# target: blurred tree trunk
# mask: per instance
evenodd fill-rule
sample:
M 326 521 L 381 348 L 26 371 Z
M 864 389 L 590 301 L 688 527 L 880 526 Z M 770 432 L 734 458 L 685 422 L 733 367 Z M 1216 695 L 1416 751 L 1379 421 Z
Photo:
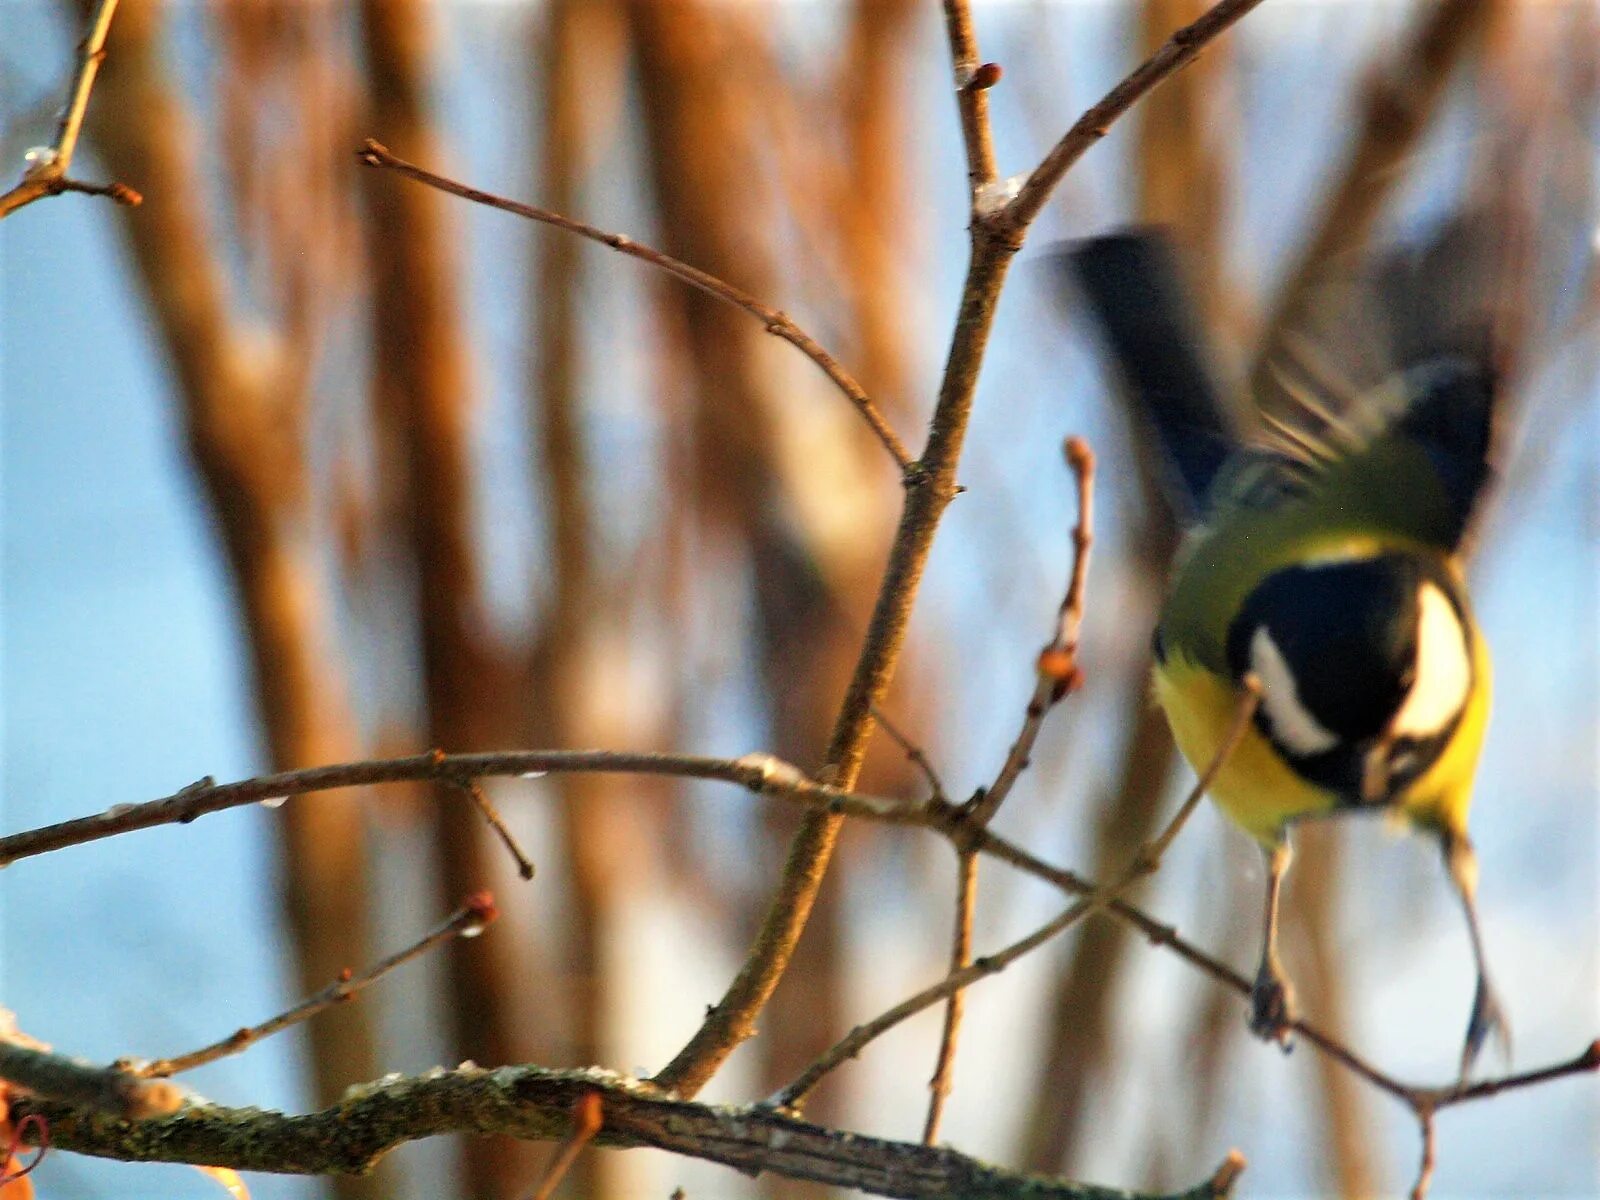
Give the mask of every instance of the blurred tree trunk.
M 636 729 L 619 728 L 596 709 L 595 696 L 622 698 L 630 693 L 628 675 L 633 655 L 604 655 L 599 648 L 609 640 L 626 636 L 627 596 L 611 583 L 597 558 L 596 519 L 589 497 L 597 483 L 584 432 L 581 311 L 584 243 L 561 230 L 536 233 L 535 277 L 539 354 L 535 379 L 534 444 L 540 449 L 537 479 L 549 525 L 551 600 L 539 631 L 529 700 L 536 743 L 567 747 L 647 744 Z M 629 981 L 607 969 L 613 947 L 624 935 L 617 925 L 618 889 L 647 869 L 638 855 L 622 853 L 622 845 L 648 850 L 652 839 L 628 837 L 637 794 L 649 785 L 601 775 L 562 775 L 550 781 L 561 854 L 568 876 L 565 960 L 567 1055 L 578 1066 L 615 1061 L 623 1046 L 608 1016 L 627 1002 L 619 992 Z M 615 6 L 602 0 L 550 0 L 540 30 L 540 94 L 539 201 L 561 213 L 582 213 L 583 178 L 598 133 L 593 111 L 606 106 L 617 86 L 622 43 Z M 620 1156 L 592 1153 L 579 1156 L 565 1183 L 568 1194 L 599 1200 L 621 1194 Z M 529 1154 L 518 1153 L 523 1179 Z
M 915 0 L 857 0 L 833 85 L 846 169 L 830 178 L 839 186 L 816 193 L 825 202 L 815 217 L 835 235 L 847 308 L 841 335 L 843 352 L 865 387 L 890 414 L 908 411 L 912 387 L 906 311 L 907 244 L 898 233 L 911 206 L 906 109 L 907 41 L 916 12 Z M 788 592 L 765 605 L 765 691 L 773 701 L 773 748 L 787 762 L 818 763 L 856 658 L 877 588 L 878 556 L 839 546 L 838 522 L 798 493 L 816 485 L 780 462 L 775 473 L 799 517 L 794 533 L 823 579 L 825 594 L 807 602 L 823 611 L 807 613 L 795 600 L 805 593 L 781 572 L 757 585 Z M 862 828 L 843 841 L 838 860 L 818 895 L 807 936 L 799 942 L 787 980 L 775 993 L 764 1022 L 761 1090 L 772 1091 L 791 1080 L 856 1021 L 848 958 L 847 872 L 866 844 L 881 841 L 882 831 Z M 816 394 L 812 411 L 789 409 L 789 421 L 809 443 L 830 441 L 844 449 L 844 468 L 859 479 L 890 478 L 881 449 L 833 396 Z M 894 495 L 887 489 L 856 486 L 850 488 L 851 519 L 859 544 L 882 552 L 894 520 Z M 888 795 L 907 793 L 914 780 L 903 754 L 869 755 L 860 785 Z M 903 711 L 921 666 L 922 649 L 913 644 L 902 659 L 896 712 L 915 726 L 918 716 Z M 797 140 L 777 147 L 798 174 L 826 152 L 825 145 Z M 823 1089 L 807 1108 L 814 1119 L 842 1119 L 844 1109 L 840 1088 Z M 764 1181 L 767 1195 L 786 1198 L 817 1197 L 823 1189 L 771 1176 Z M 795 833 L 792 815 L 772 809 L 765 814 L 776 854 Z
M 1225 293 L 1221 254 L 1228 159 L 1212 128 L 1217 82 L 1228 66 L 1224 46 L 1215 48 L 1148 97 L 1137 114 L 1136 171 L 1139 219 L 1170 225 L 1186 250 L 1200 304 Z M 1048 1042 L 1025 1129 L 1023 1159 L 1031 1169 L 1077 1171 L 1092 1100 L 1116 1055 L 1112 1025 L 1114 1001 L 1133 942 L 1123 925 L 1102 919 L 1084 923 L 1047 1007 Z M 1129 731 L 1115 800 L 1099 811 L 1093 844 L 1093 878 L 1113 878 L 1156 831 L 1176 754 L 1164 717 L 1148 700 L 1149 659 L 1145 656 L 1128 684 L 1121 727 Z M 1131 563 L 1151 600 L 1159 594 L 1179 535 L 1157 484 L 1159 452 L 1138 416 L 1130 425 L 1141 461 L 1136 512 L 1143 514 L 1132 537 Z M 1139 58 L 1154 52 L 1175 29 L 1195 19 L 1208 6 L 1201 0 L 1144 0 L 1139 23 Z M 1137 615 L 1122 612 L 1120 619 L 1153 625 L 1155 613 L 1149 609 Z
M 806 693 L 821 682 L 811 671 L 793 674 L 797 656 L 821 655 L 836 621 L 818 563 L 796 538 L 773 459 L 778 446 L 768 342 L 759 324 L 701 293 L 670 282 L 663 299 L 677 310 L 692 390 L 692 498 L 703 532 L 746 560 L 754 589 L 758 675 L 768 711 L 773 752 L 804 764 L 820 752 L 810 718 L 816 707 Z M 766 58 L 765 35 L 747 13 L 700 4 L 636 0 L 628 6 L 645 112 L 650 172 L 659 212 L 664 250 L 762 297 L 774 295 L 774 252 L 768 241 L 773 222 L 762 154 L 752 138 L 750 97 L 737 87 L 740 75 L 727 64 Z M 825 883 L 785 983 L 768 1009 L 761 1046 L 767 1076 L 785 1071 L 826 1046 L 830 1032 L 840 1027 L 842 965 L 839 961 L 837 875 Z M 762 818 L 782 837 L 791 830 L 790 814 L 766 810 Z M 798 987 L 806 995 L 782 1017 L 787 992 Z
M 753 590 L 759 681 L 768 705 L 772 751 L 802 765 L 819 761 L 848 675 L 893 515 L 892 473 L 845 405 L 747 316 L 674 283 L 666 295 L 679 312 L 693 385 L 696 506 L 705 529 L 747 563 Z M 787 86 L 761 20 L 738 8 L 635 0 L 630 9 L 664 249 L 765 299 L 776 297 L 774 157 L 817 148 L 775 144 L 758 135 L 756 91 Z M 825 883 L 805 936 L 763 1022 L 763 1075 L 773 1085 L 792 1076 L 842 1030 L 849 989 L 842 949 L 842 885 L 836 874 Z M 903 357 L 880 322 L 867 387 L 904 387 L 896 374 Z M 875 147 L 888 118 L 875 100 L 858 119 L 853 137 Z M 774 841 L 786 841 L 794 829 L 793 815 L 770 808 L 763 814 Z M 875 40 L 898 24 L 899 5 L 871 14 Z M 892 157 L 862 183 L 888 193 L 894 186 Z M 868 306 L 871 284 L 856 275 L 856 303 Z M 881 232 L 866 224 L 854 234 L 858 246 Z M 881 241 L 868 248 L 869 264 L 883 262 Z M 879 54 L 872 71 L 892 69 L 893 56 Z
M 1356 120 L 1355 130 L 1342 161 L 1334 165 L 1321 211 L 1313 222 L 1270 307 L 1252 379 L 1254 394 L 1265 394 L 1277 386 L 1265 366 L 1280 350 L 1282 337 L 1301 323 L 1327 268 L 1342 255 L 1358 250 L 1367 242 L 1432 119 L 1444 100 L 1447 85 L 1455 70 L 1477 46 L 1502 0 L 1441 0 L 1420 9 L 1413 29 L 1399 44 L 1392 60 L 1373 66 Z
M 275 771 L 357 758 L 362 754 L 335 639 L 330 593 L 314 529 L 306 442 L 307 390 L 306 347 L 270 338 L 235 314 L 225 267 L 229 253 L 214 237 L 203 203 L 211 162 L 200 151 L 196 123 L 169 81 L 161 44 L 162 5 L 147 2 L 123 7 L 115 31 L 115 52 L 101 74 L 90 126 L 107 169 L 144 192 L 144 206 L 126 211 L 125 230 L 182 395 L 190 448 L 208 498 L 240 601 L 262 730 Z M 296 958 L 295 987 L 304 994 L 323 988 L 345 968 L 369 962 L 362 794 L 345 791 L 304 797 L 283 807 L 268 823 L 280 842 L 280 885 L 285 917 Z M 367 1005 L 349 1005 L 325 1014 L 307 1028 L 317 1104 L 335 1103 L 346 1086 L 378 1075 Z M 378 1178 L 336 1182 L 340 1196 L 375 1196 L 382 1186 Z
M 447 196 L 385 175 L 371 174 L 363 181 L 369 219 L 368 242 L 373 294 L 374 395 L 380 423 L 397 432 L 403 448 L 401 506 L 414 579 L 428 744 L 455 752 L 490 749 L 521 732 L 514 701 L 518 652 L 492 643 L 474 522 L 472 427 L 475 394 L 457 270 L 458 256 Z M 433 131 L 427 95 L 433 37 L 431 14 L 419 0 L 366 0 L 360 8 L 369 79 L 369 121 L 376 136 L 423 163 L 440 163 L 442 146 Z M 505 938 L 488 945 L 454 942 L 445 951 L 448 984 L 444 1007 L 451 1055 L 494 1066 L 523 1060 L 513 1001 L 521 981 Z M 438 906 L 443 911 L 496 879 L 482 818 L 461 789 L 439 786 L 432 807 Z M 508 1195 L 517 1184 L 498 1139 L 472 1139 L 464 1148 L 464 1194 L 475 1198 Z

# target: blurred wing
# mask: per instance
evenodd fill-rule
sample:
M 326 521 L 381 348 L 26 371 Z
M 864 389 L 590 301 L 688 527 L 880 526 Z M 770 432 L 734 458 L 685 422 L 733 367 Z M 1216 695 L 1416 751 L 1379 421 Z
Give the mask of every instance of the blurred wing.
M 1176 507 L 1187 517 L 1199 516 L 1218 473 L 1237 446 L 1237 436 L 1209 368 L 1206 338 L 1185 286 L 1174 249 L 1157 230 L 1126 231 L 1073 244 L 1060 256 L 1097 324 L 1124 385 L 1136 405 L 1154 425 L 1176 481 Z
M 1176 252 L 1157 230 L 1127 231 L 1074 244 L 1064 257 L 1130 395 L 1154 424 L 1179 485 L 1179 509 L 1208 523 L 1234 509 L 1265 510 L 1302 502 L 1333 523 L 1389 532 L 1454 551 L 1459 546 L 1490 477 L 1500 373 L 1497 338 L 1504 316 L 1505 243 L 1492 220 L 1472 213 L 1447 222 L 1417 245 L 1389 252 L 1359 268 L 1329 272 L 1317 287 L 1299 325 L 1274 340 L 1275 349 L 1257 376 L 1256 427 L 1241 440 L 1210 369 L 1206 338 L 1186 292 Z
M 1286 332 L 1258 375 L 1259 444 L 1274 461 L 1298 464 L 1309 501 L 1360 506 L 1365 522 L 1454 551 L 1459 546 L 1490 477 L 1500 379 L 1499 334 L 1504 315 L 1504 245 L 1487 217 L 1470 214 L 1450 220 L 1416 246 L 1392 251 L 1348 279 L 1330 279 L 1317 291 L 1301 329 Z M 1407 486 L 1396 487 L 1395 472 L 1402 472 Z

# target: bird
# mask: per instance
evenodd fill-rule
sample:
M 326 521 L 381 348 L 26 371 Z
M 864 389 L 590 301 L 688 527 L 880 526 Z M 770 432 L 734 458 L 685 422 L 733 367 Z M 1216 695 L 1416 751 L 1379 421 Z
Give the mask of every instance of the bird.
M 1259 1036 L 1290 1049 L 1297 1008 L 1277 950 L 1278 907 L 1296 823 L 1308 819 L 1376 811 L 1435 840 L 1466 920 L 1477 980 L 1459 1063 L 1464 1081 L 1491 1032 L 1509 1049 L 1509 1025 L 1491 980 L 1477 904 L 1478 866 L 1467 824 L 1474 777 L 1490 714 L 1491 655 L 1472 611 L 1463 563 L 1474 518 L 1496 474 L 1493 459 L 1507 363 L 1489 275 L 1497 245 L 1487 222 L 1459 214 L 1414 243 L 1373 254 L 1308 308 L 1305 328 L 1288 330 L 1252 388 L 1220 384 L 1177 249 L 1160 228 L 1126 229 L 1066 245 L 1059 253 L 1129 398 L 1154 426 L 1186 531 L 1153 636 L 1153 691 L 1182 753 L 1198 773 L 1214 768 L 1208 792 L 1221 811 L 1262 847 L 1267 861 L 1260 958 L 1251 992 L 1249 1026 Z M 1224 760 L 1218 756 L 1249 705 L 1254 707 Z

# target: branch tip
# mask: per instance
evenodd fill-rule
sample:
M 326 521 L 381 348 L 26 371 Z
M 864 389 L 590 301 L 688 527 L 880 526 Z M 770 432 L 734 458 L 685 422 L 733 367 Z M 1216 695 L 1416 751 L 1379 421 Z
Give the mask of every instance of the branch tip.
M 1232 1148 L 1229 1152 L 1210 1180 L 1209 1185 L 1213 1195 L 1220 1199 L 1230 1196 L 1238 1180 L 1248 1165 L 1246 1158 L 1237 1148 Z
M 491 891 L 484 889 L 471 894 L 462 901 L 463 916 L 470 918 L 470 922 L 464 923 L 466 929 L 475 926 L 478 931 L 495 921 L 499 915 L 497 905 Z
M 965 86 L 967 91 L 986 91 L 997 85 L 1003 77 L 1003 68 L 996 62 L 985 62 L 974 70 L 971 77 Z
M 1095 458 L 1092 448 L 1086 439 L 1076 434 L 1067 438 L 1063 445 L 1063 453 L 1069 468 L 1076 474 L 1084 474 L 1092 471 L 1095 464 Z

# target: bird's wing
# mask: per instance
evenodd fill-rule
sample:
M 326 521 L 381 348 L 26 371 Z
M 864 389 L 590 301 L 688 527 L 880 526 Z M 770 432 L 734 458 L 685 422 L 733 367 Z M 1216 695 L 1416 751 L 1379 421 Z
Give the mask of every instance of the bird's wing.
M 1213 375 L 1206 336 L 1181 271 L 1176 250 L 1158 229 L 1132 229 L 1071 244 L 1059 256 L 1092 314 L 1135 407 L 1153 422 L 1168 464 L 1171 499 L 1180 516 L 1192 520 L 1200 516 L 1217 475 L 1238 446 L 1238 434 Z
M 1360 505 L 1363 518 L 1383 530 L 1453 551 L 1459 546 L 1492 472 L 1495 420 L 1501 385 L 1505 257 L 1493 221 L 1481 213 L 1455 216 L 1417 244 L 1393 250 L 1341 278 L 1331 275 L 1316 291 L 1298 325 L 1276 338 L 1255 378 L 1259 455 L 1274 465 L 1273 480 L 1291 480 L 1310 505 Z M 1247 472 L 1238 472 L 1230 492 L 1217 489 L 1217 500 L 1248 502 Z M 1407 486 L 1395 487 L 1397 471 Z

